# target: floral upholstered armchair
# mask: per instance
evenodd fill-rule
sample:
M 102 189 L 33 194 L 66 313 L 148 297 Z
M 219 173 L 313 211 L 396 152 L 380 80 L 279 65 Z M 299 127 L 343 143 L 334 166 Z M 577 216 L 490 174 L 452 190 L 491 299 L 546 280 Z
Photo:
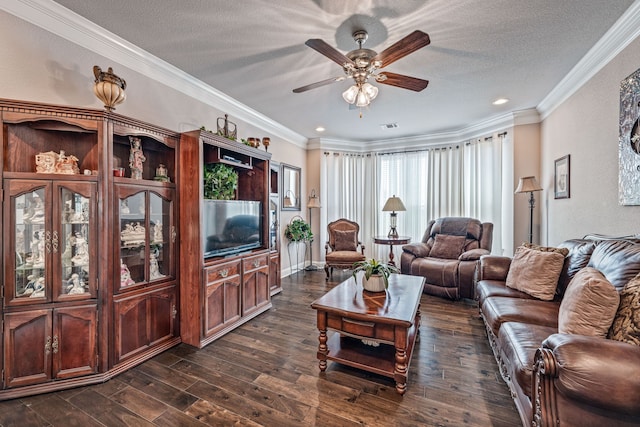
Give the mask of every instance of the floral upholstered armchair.
M 325 263 L 326 281 L 332 276 L 334 266 L 343 269 L 352 269 L 353 263 L 365 260 L 364 247 L 359 240 L 359 225 L 356 223 L 347 219 L 339 219 L 328 224 L 327 228 L 328 234 L 328 240 L 325 246 Z

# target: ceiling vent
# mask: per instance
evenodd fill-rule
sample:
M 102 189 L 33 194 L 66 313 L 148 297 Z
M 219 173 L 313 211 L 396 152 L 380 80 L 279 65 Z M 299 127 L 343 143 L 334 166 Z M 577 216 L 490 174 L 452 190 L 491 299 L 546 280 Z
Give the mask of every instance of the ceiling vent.
M 388 124 L 383 124 L 381 125 L 382 129 L 391 129 L 398 128 L 398 124 L 396 123 L 386 123 Z

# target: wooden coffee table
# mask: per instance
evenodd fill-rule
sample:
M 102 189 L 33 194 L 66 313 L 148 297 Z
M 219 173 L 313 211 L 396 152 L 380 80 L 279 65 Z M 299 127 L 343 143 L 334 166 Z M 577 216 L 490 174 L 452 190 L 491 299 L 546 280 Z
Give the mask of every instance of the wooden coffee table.
M 311 307 L 317 310 L 317 325 L 319 332 L 319 344 L 317 352 L 320 370 L 325 372 L 329 360 L 395 379 L 397 392 L 401 395 L 405 393 L 409 366 L 415 342 L 419 334 L 420 316 L 420 299 L 425 281 L 424 277 L 396 274 L 392 274 L 389 279 L 389 287 L 386 293 L 373 293 L 363 290 L 360 281 L 356 282 L 352 277 L 338 285 L 323 296 L 312 303 Z M 327 329 L 338 331 L 328 339 Z

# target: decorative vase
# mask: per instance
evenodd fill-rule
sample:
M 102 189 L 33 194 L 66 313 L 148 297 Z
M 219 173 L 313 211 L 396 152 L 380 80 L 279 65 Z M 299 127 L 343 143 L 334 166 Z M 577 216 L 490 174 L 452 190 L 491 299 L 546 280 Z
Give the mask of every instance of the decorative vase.
M 371 292 L 383 292 L 386 290 L 384 278 L 382 275 L 371 275 L 368 280 L 363 274 L 362 279 L 362 283 L 364 290 Z
M 109 111 L 115 110 L 115 106 L 123 102 L 126 97 L 125 91 L 126 87 L 126 81 L 114 74 L 111 67 L 105 72 L 97 65 L 93 67 L 95 79 L 94 90 L 94 94 L 104 103 L 104 107 Z

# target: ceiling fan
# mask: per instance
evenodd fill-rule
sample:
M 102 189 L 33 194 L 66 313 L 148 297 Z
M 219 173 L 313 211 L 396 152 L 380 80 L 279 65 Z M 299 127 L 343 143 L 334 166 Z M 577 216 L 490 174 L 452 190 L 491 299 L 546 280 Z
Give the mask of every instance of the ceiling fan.
M 354 84 L 342 94 L 345 101 L 358 107 L 366 107 L 377 95 L 379 89 L 368 82 L 369 78 L 373 78 L 376 82 L 419 92 L 426 88 L 429 82 L 422 79 L 379 70 L 429 44 L 430 40 L 429 35 L 419 30 L 415 31 L 379 53 L 369 49 L 362 48 L 363 43 L 368 39 L 368 33 L 362 29 L 353 33 L 354 41 L 358 44 L 358 48 L 349 52 L 345 55 L 320 39 L 308 39 L 305 44 L 343 67 L 345 75 L 331 78 L 294 89 L 293 93 L 300 93 L 349 78 L 354 79 Z

